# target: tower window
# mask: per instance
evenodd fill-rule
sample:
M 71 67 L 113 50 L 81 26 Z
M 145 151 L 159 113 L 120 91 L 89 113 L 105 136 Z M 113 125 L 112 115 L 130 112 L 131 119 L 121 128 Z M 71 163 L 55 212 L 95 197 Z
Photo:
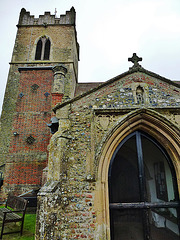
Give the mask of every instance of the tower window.
M 45 37 L 41 37 L 38 42 L 37 45 L 36 49 L 35 60 L 49 60 L 50 52 L 50 45 L 51 45 L 50 41 L 47 37 L 43 36 Z

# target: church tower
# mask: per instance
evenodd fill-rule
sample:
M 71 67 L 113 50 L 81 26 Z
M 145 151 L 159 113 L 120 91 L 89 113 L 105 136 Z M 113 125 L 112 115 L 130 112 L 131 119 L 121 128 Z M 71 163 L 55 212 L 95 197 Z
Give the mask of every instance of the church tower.
M 3 192 L 14 191 L 18 194 L 22 193 L 34 188 L 40 187 L 43 183 L 43 169 L 46 169 L 48 155 L 47 148 L 51 134 L 47 124 L 50 123 L 53 116 L 52 109 L 56 104 L 63 101 L 74 97 L 75 87 L 77 82 L 78 74 L 79 46 L 77 40 L 75 23 L 76 17 L 75 9 L 73 7 L 59 18 L 46 12 L 37 19 L 24 9 L 21 10 L 19 20 L 17 27 L 17 34 L 11 61 L 1 117 L 0 155 L 0 172 L 3 173 Z

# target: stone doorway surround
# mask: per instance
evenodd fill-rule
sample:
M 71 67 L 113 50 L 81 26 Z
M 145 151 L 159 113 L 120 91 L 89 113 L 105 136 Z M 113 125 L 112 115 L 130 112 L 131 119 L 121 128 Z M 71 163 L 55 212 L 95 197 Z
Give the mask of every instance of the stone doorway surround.
M 134 131 L 139 130 L 146 132 L 154 138 L 164 147 L 171 159 L 175 169 L 178 185 L 178 190 L 180 193 L 180 132 L 179 128 L 162 115 L 152 110 L 146 109 L 141 109 L 130 113 L 122 120 L 118 121 L 116 125 L 107 135 L 106 140 L 104 140 L 104 143 L 99 151 L 100 152 L 97 158 L 98 164 L 98 168 L 96 174 L 97 182 L 95 202 L 96 208 L 98 211 L 97 217 L 98 227 L 98 231 L 97 233 L 98 239 L 103 239 L 110 240 L 110 230 L 109 207 L 108 180 L 108 171 L 110 162 L 113 154 L 115 150 L 121 141 L 127 136 Z

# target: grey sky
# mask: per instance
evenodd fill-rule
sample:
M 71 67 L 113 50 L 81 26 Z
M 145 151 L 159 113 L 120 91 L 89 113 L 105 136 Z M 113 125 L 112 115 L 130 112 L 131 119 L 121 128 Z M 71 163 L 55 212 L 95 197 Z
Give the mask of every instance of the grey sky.
M 105 81 L 127 71 L 132 64 L 127 61 L 128 57 L 131 57 L 133 52 L 136 52 L 139 56 L 143 58 L 141 65 L 147 69 L 172 80 L 180 80 L 180 0 L 42 0 L 0 0 L 0 28 L 1 32 L 0 45 L 0 64 L 1 68 L 0 75 L 0 111 L 2 104 L 12 53 L 17 29 L 15 28 L 18 21 L 20 11 L 23 7 L 33 15 L 38 16 L 44 14 L 45 11 L 50 11 L 53 15 L 56 7 L 58 17 L 73 6 L 75 7 L 77 19 L 76 17 L 77 36 L 80 47 L 79 78 L 79 82 L 101 81 Z

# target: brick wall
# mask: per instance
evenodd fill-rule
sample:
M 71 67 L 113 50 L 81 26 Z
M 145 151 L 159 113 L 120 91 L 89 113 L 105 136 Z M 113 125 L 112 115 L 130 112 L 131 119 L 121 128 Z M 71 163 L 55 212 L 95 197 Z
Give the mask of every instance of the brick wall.
M 51 90 L 53 78 L 53 74 L 52 70 L 28 70 L 26 71 L 21 71 L 20 75 L 19 86 L 16 105 L 16 112 L 14 113 L 11 138 L 9 152 L 9 157 L 6 163 L 6 169 L 4 185 L 7 189 L 11 184 L 22 185 L 27 185 L 27 190 L 29 185 L 41 185 L 42 171 L 47 166 L 47 146 L 51 137 L 50 130 L 45 123 L 50 123 L 51 115 Z M 16 136 L 12 133 L 18 133 Z

